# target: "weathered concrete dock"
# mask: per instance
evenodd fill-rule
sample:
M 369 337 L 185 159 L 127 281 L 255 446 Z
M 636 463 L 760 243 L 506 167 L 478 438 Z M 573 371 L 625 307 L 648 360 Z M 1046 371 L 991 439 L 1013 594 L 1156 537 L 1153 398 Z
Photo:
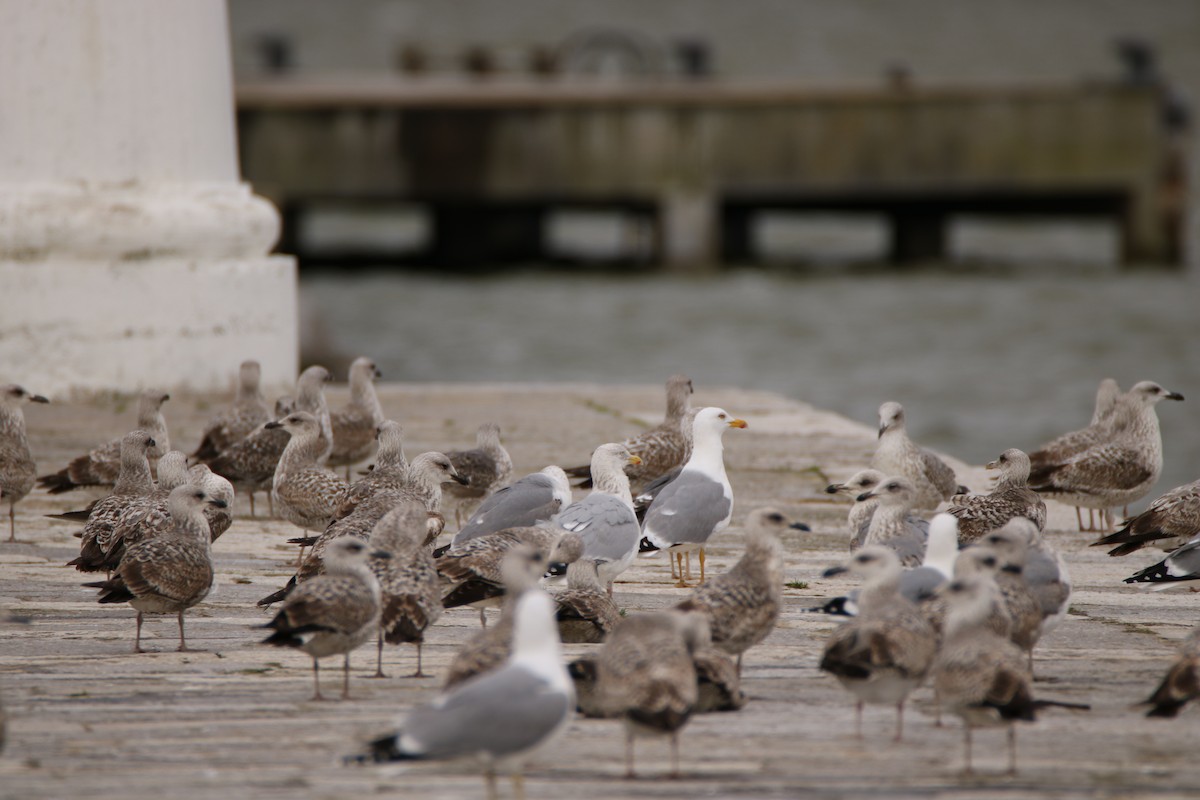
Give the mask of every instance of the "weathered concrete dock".
M 621 727 L 615 721 L 574 720 L 564 736 L 540 754 L 527 772 L 531 798 L 698 797 L 1057 796 L 1195 796 L 1200 785 L 1195 711 L 1173 721 L 1148 721 L 1129 705 L 1146 697 L 1171 657 L 1175 643 L 1197 622 L 1200 596 L 1183 593 L 1146 593 L 1124 586 L 1120 579 L 1161 556 L 1156 550 L 1119 560 L 1085 546 L 1089 535 L 1074 533 L 1074 514 L 1059 505 L 1052 508 L 1050 538 L 1066 552 L 1076 586 L 1071 615 L 1037 650 L 1038 694 L 1094 705 L 1088 714 L 1049 711 L 1019 732 L 1021 775 L 1004 777 L 1003 733 L 985 731 L 976 736 L 978 777 L 961 777 L 961 734 L 956 720 L 934 727 L 929 689 L 916 693 L 903 744 L 892 744 L 892 711 L 868 708 L 866 740 L 854 740 L 851 698 L 816 668 L 823 639 L 836 621 L 802 610 L 850 585 L 818 576 L 846 553 L 845 506 L 830 502 L 821 489 L 865 462 L 875 445 L 871 428 L 772 394 L 701 388 L 695 402 L 721 405 L 750 421 L 749 429 L 726 436 L 726 459 L 736 495 L 734 525 L 714 541 L 709 568 L 719 572 L 740 555 L 740 522 L 748 510 L 768 502 L 811 524 L 815 532 L 788 537 L 786 608 L 778 630 L 746 657 L 745 688 L 752 699 L 743 711 L 695 718 L 683 734 L 683 779 L 668 782 L 666 742 L 642 741 L 638 747 L 641 780 L 623 780 Z M 76 526 L 41 516 L 86 504 L 83 493 L 54 498 L 39 492 L 18 505 L 19 544 L 0 544 L 0 607 L 30 618 L 32 624 L 0 630 L 0 696 L 10 717 L 7 746 L 0 758 L 0 798 L 186 798 L 483 797 L 482 783 L 472 764 L 415 764 L 400 768 L 342 767 L 340 758 L 385 729 L 408 707 L 432 698 L 440 681 L 401 677 L 414 668 L 410 649 L 385 650 L 386 680 L 369 680 L 367 648 L 355 655 L 351 702 L 312 703 L 308 657 L 258 645 L 267 615 L 253 603 L 286 580 L 295 557 L 290 524 L 249 518 L 246 501 L 239 497 L 240 518 L 216 545 L 219 589 L 188 616 L 188 643 L 207 652 L 177 653 L 174 620 L 150 619 L 145 630 L 146 655 L 132 655 L 133 612 L 126 607 L 100 607 L 78 572 L 61 566 L 77 553 Z M 423 385 L 383 387 L 383 408 L 406 427 L 408 454 L 468 446 L 480 421 L 497 420 L 520 474 L 551 463 L 582 464 L 594 444 L 622 437 L 661 417 L 661 387 Z M 125 399 L 106 399 L 34 408 L 27 415 L 36 455 L 44 472 L 132 423 L 133 408 Z M 638 561 L 616 588 L 618 604 L 631 612 L 672 604 L 685 594 L 670 584 L 666 559 Z M 429 635 L 426 664 L 436 676 L 478 624 L 475 611 L 449 612 Z M 175 446 L 191 450 L 217 398 L 175 396 L 165 409 Z M 986 487 L 983 470 L 958 465 L 963 483 Z M 345 397 L 344 388 L 330 393 L 335 406 Z M 569 656 L 595 646 L 573 645 Z

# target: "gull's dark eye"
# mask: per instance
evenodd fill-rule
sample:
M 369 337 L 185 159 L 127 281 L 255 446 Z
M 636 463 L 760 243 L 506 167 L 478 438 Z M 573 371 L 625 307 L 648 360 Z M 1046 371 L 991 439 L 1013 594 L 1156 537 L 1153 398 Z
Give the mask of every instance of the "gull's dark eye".
M 768 520 L 775 523 L 780 523 L 784 522 L 782 514 L 773 513 L 773 514 L 768 515 Z

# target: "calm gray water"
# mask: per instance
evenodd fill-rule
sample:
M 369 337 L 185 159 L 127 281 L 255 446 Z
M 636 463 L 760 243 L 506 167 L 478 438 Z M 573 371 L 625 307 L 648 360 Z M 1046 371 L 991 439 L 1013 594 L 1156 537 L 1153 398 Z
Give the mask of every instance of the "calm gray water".
M 1089 422 L 1097 381 L 1111 375 L 1124 386 L 1150 378 L 1189 398 L 1159 405 L 1167 464 L 1155 494 L 1200 476 L 1200 362 L 1190 351 L 1200 338 L 1199 281 L 1184 274 L 1034 271 L 974 275 L 957 273 L 796 275 L 746 270 L 702 278 L 525 273 L 450 279 L 404 273 L 307 275 L 302 284 L 306 330 L 318 330 L 325 346 L 347 355 L 371 354 L 391 381 L 584 381 L 606 383 L 661 383 L 671 372 L 686 372 L 698 387 L 727 385 L 775 391 L 874 425 L 878 404 L 888 399 L 904 403 L 914 439 L 974 463 L 984 463 L 1009 446 L 1031 449 L 1054 435 Z

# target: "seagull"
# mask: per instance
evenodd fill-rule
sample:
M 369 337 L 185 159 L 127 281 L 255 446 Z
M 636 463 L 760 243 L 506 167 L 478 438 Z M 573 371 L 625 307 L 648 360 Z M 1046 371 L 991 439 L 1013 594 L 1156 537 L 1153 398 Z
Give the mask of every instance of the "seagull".
M 553 623 L 553 602 L 539 589 L 524 592 L 514 610 L 513 654 L 504 667 L 458 685 L 439 696 L 432 704 L 416 708 L 405 717 L 398 730 L 372 742 L 368 753 L 352 759 L 361 763 L 369 761 L 440 760 L 471 756 L 482 761 L 489 798 L 496 797 L 496 772 L 510 772 L 517 796 L 523 796 L 523 768 L 528 759 L 567 727 L 574 705 L 573 687 L 562 663 L 561 648 Z
M 447 584 L 442 601 L 446 609 L 469 605 L 479 609 L 481 627 L 486 627 L 485 608 L 502 604 L 506 589 L 504 563 L 509 553 L 522 547 L 531 547 L 546 561 L 561 535 L 560 530 L 535 526 L 510 529 L 469 540 L 461 545 L 453 546 L 438 557 L 435 563 L 439 572 Z
M 181 451 L 171 450 L 160 459 L 158 479 L 150 493 L 130 498 L 124 503 L 112 525 L 104 529 L 96 530 L 94 537 L 95 547 L 101 558 L 99 563 L 89 560 L 86 564 L 93 571 L 103 570 L 111 572 L 117 569 L 127 547 L 143 540 L 172 529 L 175 524 L 170 512 L 169 498 L 172 491 L 191 482 L 187 466 L 187 455 Z M 216 510 L 215 505 L 205 504 L 203 509 L 211 530 L 210 512 Z M 210 498 L 226 500 L 209 494 Z
M 1108 552 L 1109 556 L 1124 556 L 1136 551 L 1149 543 L 1171 538 L 1181 544 L 1200 533 L 1200 479 L 1175 488 L 1155 499 L 1144 512 L 1125 520 L 1121 529 L 1094 542 L 1092 546 L 1119 545 Z
M 443 611 L 440 580 L 431 556 L 424 547 L 427 513 L 419 503 L 410 501 L 390 511 L 376 524 L 370 535 L 370 545 L 374 550 L 389 553 L 389 558 L 371 558 L 369 564 L 379 584 L 381 593 L 381 613 L 378 640 L 376 677 L 384 677 L 382 669 L 382 648 L 384 641 L 390 644 L 409 642 L 416 644 L 417 656 L 416 670 L 411 677 L 423 677 L 421 657 L 425 631 L 440 618 Z
M 1200 629 L 1193 629 L 1180 645 L 1178 657 L 1172 664 L 1154 692 L 1143 704 L 1152 706 L 1145 716 L 1151 717 L 1174 718 L 1186 704 L 1200 695 Z
M 127 547 L 113 578 L 103 582 L 83 584 L 101 591 L 98 602 L 103 604 L 128 602 L 137 612 L 134 653 L 142 653 L 140 637 L 144 613 L 177 614 L 180 639 L 178 651 L 187 651 L 184 633 L 183 612 L 205 599 L 214 583 L 210 530 L 202 512 L 204 503 L 222 507 L 223 501 L 211 498 L 200 487 L 185 485 L 173 490 L 168 501 L 173 525 L 172 529 Z
M 109 442 L 71 461 L 68 466 L 59 472 L 38 477 L 38 485 L 48 490 L 50 494 L 59 494 L 84 486 L 115 484 L 119 476 L 122 460 L 122 438 Z M 162 404 L 170 399 L 170 395 L 157 390 L 146 390 L 139 395 L 137 429 L 145 431 L 155 441 L 147 453 L 152 476 L 158 459 L 170 449 L 166 423 L 161 411 Z
M 44 403 L 50 402 L 44 396 L 33 394 L 17 384 L 0 385 L 0 502 L 6 502 L 9 506 L 10 531 L 9 542 L 15 542 L 15 505 L 28 494 L 33 487 L 36 479 L 36 466 L 29 446 L 22 406 L 27 402 Z
M 670 612 L 659 612 L 626 617 L 616 628 L 604 644 L 595 661 L 596 690 L 607 713 L 621 718 L 624 722 L 626 741 L 626 778 L 634 778 L 634 740 L 636 736 L 669 736 L 671 743 L 671 777 L 679 778 L 679 734 L 690 718 L 698 699 L 698 689 L 693 653 L 707 646 L 709 637 L 704 615 Z
M 280 420 L 292 413 L 294 404 L 288 396 L 276 400 L 274 418 L 254 429 L 243 439 L 205 462 L 213 472 L 229 480 L 249 496 L 251 517 L 255 516 L 254 494 L 259 491 L 266 491 L 270 515 L 274 516 L 273 500 L 271 494 L 275 469 L 291 437 L 281 426 L 268 426 L 270 422 Z
M 827 569 L 822 576 L 830 577 L 847 572 L 865 579 L 858 599 L 859 615 L 836 629 L 826 643 L 819 668 L 834 675 L 842 686 L 856 696 L 856 736 L 862 739 L 862 710 L 865 703 L 895 705 L 897 713 L 895 741 L 902 740 L 904 704 L 909 694 L 923 682 L 931 667 L 937 650 L 936 633 L 917 606 L 898 593 L 902 569 L 896 553 L 887 547 L 868 544 L 853 554 L 848 564 Z
M 146 453 L 155 446 L 155 440 L 144 430 L 135 430 L 125 435 L 122 440 L 121 451 L 121 469 L 111 494 L 97 502 L 92 508 L 82 531 L 80 556 L 67 564 L 87 573 L 105 570 L 105 554 L 98 543 L 98 539 L 110 536 L 122 512 L 134 499 L 148 495 L 153 489 L 153 482 Z
M 654 553 L 666 549 L 678 564 L 678 588 L 687 587 L 684 569 L 684 554 L 688 555 L 686 578 L 690 578 L 690 553 L 698 550 L 702 584 L 705 579 L 705 545 L 710 537 L 727 526 L 732 515 L 733 493 L 724 467 L 722 436 L 729 428 L 747 428 L 746 422 L 717 407 L 706 407 L 697 414 L 694 421 L 692 454 L 677 478 L 664 487 L 647 510 L 642 530 L 643 534 L 639 549 L 643 553 Z M 674 574 L 676 565 L 673 560 L 672 569 Z
M 690 429 L 685 427 L 694 388 L 691 379 L 682 374 L 674 374 L 666 382 L 666 411 L 664 421 L 656 426 L 622 442 L 630 452 L 640 458 L 641 462 L 626 469 L 631 485 L 643 489 L 647 483 L 685 463 L 690 455 L 691 442 Z M 570 477 L 583 479 L 578 485 L 583 488 L 591 487 L 593 478 L 590 465 L 574 467 L 565 470 Z
M 282 428 L 292 435 L 275 470 L 272 492 L 277 510 L 284 519 L 306 530 L 323 531 L 335 518 L 337 510 L 349 486 L 321 464 L 321 454 L 324 444 L 318 419 L 308 412 L 297 411 L 278 421 L 266 423 L 266 429 Z
M 966 493 L 966 489 L 959 486 L 953 470 L 937 456 L 913 443 L 907 434 L 904 410 L 900 403 L 889 401 L 879 406 L 879 438 L 876 451 L 869 466 L 888 475 L 904 477 L 912 483 L 916 492 L 913 505 L 919 510 L 934 510 L 942 501 L 950 499 L 953 495 Z
M 964 727 L 965 773 L 972 774 L 972 730 L 977 727 L 1002 726 L 1007 728 L 1010 774 L 1017 773 L 1017 754 L 1014 721 L 1033 721 L 1038 708 L 1052 705 L 1087 711 L 1087 705 L 1034 699 L 1032 695 L 1032 677 L 1027 660 L 1016 645 L 992 632 L 984 623 L 994 603 L 995 587 L 984 575 L 953 580 L 943 590 L 949 603 L 944 643 L 933 666 L 934 686 L 942 705 L 963 719 Z
M 1183 395 L 1166 389 L 1152 381 L 1143 381 L 1136 384 L 1120 399 L 1112 417 L 1107 435 L 1086 449 L 1055 461 L 1047 461 L 1031 470 L 1030 487 L 1041 494 L 1048 494 L 1076 507 L 1100 511 L 1105 531 L 1111 530 L 1111 509 L 1138 501 L 1147 494 L 1161 473 L 1163 463 L 1161 434 L 1155 406 L 1164 399 L 1183 401 Z
M 241 362 L 235 399 L 231 407 L 220 412 L 211 418 L 202 435 L 200 443 L 191 458 L 205 461 L 212 459 L 247 436 L 260 425 L 271 420 L 271 412 L 261 391 L 261 367 L 258 361 L 248 360 Z
M 406 486 L 409 463 L 403 449 L 404 432 L 400 424 L 392 420 L 384 420 L 375 430 L 377 445 L 375 464 L 371 470 L 357 481 L 350 485 L 342 504 L 337 511 L 339 517 L 348 516 L 358 504 L 376 492 L 386 490 L 399 490 Z
M 1142 583 L 1149 584 L 1152 591 L 1160 591 L 1176 588 L 1190 588 L 1200 583 L 1200 534 L 1172 552 L 1162 560 L 1124 579 L 1124 583 Z
M 902 477 L 887 477 L 873 490 L 858 496 L 857 501 L 862 502 L 877 498 L 879 504 L 871 518 L 864 544 L 884 545 L 898 554 L 903 566 L 915 566 L 921 563 L 925 551 L 928 532 L 928 522 L 913 518 L 911 514 L 916 498 L 916 489 L 910 481 Z
M 568 477 L 560 467 L 551 465 L 521 478 L 509 486 L 499 489 L 484 500 L 471 517 L 454 536 L 451 544 L 458 545 L 470 539 L 509 528 L 531 526 L 552 520 L 562 509 L 570 505 L 572 498 Z
M 333 436 L 331 415 L 324 393 L 324 384 L 331 380 L 331 373 L 322 366 L 313 365 L 305 369 L 297 379 L 295 399 L 295 410 L 309 413 L 317 420 L 319 428 L 319 440 L 322 447 L 317 450 L 316 462 L 324 466 L 333 450 Z
M 346 467 L 346 479 L 349 480 L 351 466 L 370 457 L 376 445 L 377 430 L 385 418 L 373 381 L 382 376 L 374 362 L 366 357 L 358 357 L 352 363 L 349 370 L 349 383 L 350 397 L 347 405 L 329 414 L 333 440 L 333 448 L 327 462 L 330 467 L 342 466 Z
M 596 448 L 592 457 L 593 490 L 585 497 L 563 510 L 556 520 L 556 525 L 565 531 L 579 534 L 585 543 L 584 557 L 597 562 L 600 579 L 604 582 L 611 596 L 613 581 L 628 567 L 638 549 L 639 527 L 633 509 L 628 478 L 623 470 L 625 464 L 640 464 L 640 458 L 630 453 L 623 444 L 609 443 Z
M 513 466 L 511 457 L 500 441 L 500 427 L 494 423 L 484 423 L 478 428 L 475 448 L 462 451 L 452 451 L 447 454 L 458 471 L 467 481 L 460 486 L 450 486 L 449 493 L 455 500 L 456 523 L 464 506 L 487 497 L 493 490 L 503 485 L 511 475 Z
M 311 656 L 313 664 L 314 700 L 323 700 L 319 685 L 319 659 L 331 655 L 344 654 L 343 700 L 349 698 L 350 653 L 370 639 L 379 629 L 381 589 L 367 562 L 368 556 L 386 560 L 391 555 L 384 551 L 370 551 L 368 544 L 347 536 L 331 544 L 326 555 L 326 573 L 297 586 L 287 597 L 277 615 L 263 627 L 275 630 L 263 643 L 296 648 Z
M 595 560 L 583 558 L 584 544 L 579 535 L 567 533 L 559 541 L 550 557 L 553 562 L 566 563 L 567 588 L 552 595 L 557 606 L 556 619 L 561 640 L 565 643 L 601 643 L 621 619 L 620 610 L 606 592 L 599 578 L 598 564 Z
M 991 493 L 984 495 L 955 495 L 948 511 L 958 519 L 960 544 L 964 546 L 975 541 L 987 533 L 1000 527 L 1013 517 L 1023 517 L 1032 521 L 1040 531 L 1044 529 L 1046 521 L 1046 507 L 1039 495 L 1028 487 L 1030 460 L 1024 452 L 1011 447 L 985 466 L 990 470 L 999 470 L 1000 474 Z
M 768 507 L 752 511 L 745 524 L 745 554 L 731 569 L 696 588 L 688 599 L 674 607 L 682 612 L 700 612 L 708 621 L 713 647 L 737 657 L 737 671 L 740 676 L 743 653 L 764 639 L 774 628 L 780 615 L 783 583 L 783 561 L 779 537 L 786 530 L 796 525 L 776 509 Z
M 888 477 L 882 471 L 866 468 L 855 473 L 843 483 L 829 484 L 824 491 L 829 494 L 841 494 L 849 496 L 853 502 L 848 514 L 847 522 L 850 533 L 850 551 L 855 551 L 865 543 L 871 520 L 879 503 L 879 497 L 868 494 Z M 867 499 L 859 501 L 858 497 L 866 495 Z

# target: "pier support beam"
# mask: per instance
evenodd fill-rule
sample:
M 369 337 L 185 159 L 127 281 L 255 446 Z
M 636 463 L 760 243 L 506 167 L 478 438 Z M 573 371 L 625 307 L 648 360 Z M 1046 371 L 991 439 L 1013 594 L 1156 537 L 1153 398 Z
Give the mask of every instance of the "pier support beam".
M 661 195 L 659 217 L 661 252 L 662 261 L 667 269 L 674 271 L 709 271 L 717 268 L 719 253 L 717 242 L 719 226 L 719 208 L 712 193 L 700 191 L 676 191 Z
M 294 260 L 268 254 L 279 235 L 278 212 L 239 181 L 227 17 L 224 0 L 0 0 L 0 103 L 6 121 L 0 127 L 0 359 L 5 377 L 45 393 L 112 389 L 131 390 L 144 386 L 225 388 L 241 359 L 258 358 L 266 385 L 274 388 L 292 381 L 297 365 L 297 298 Z

